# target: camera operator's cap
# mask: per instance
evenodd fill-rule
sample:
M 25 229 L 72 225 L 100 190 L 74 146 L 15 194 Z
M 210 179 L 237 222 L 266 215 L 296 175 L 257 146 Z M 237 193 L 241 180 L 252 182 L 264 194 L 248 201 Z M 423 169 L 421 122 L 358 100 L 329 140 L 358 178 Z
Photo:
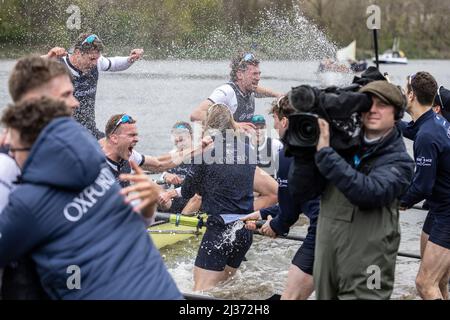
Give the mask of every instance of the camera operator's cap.
M 255 125 L 266 125 L 266 121 L 264 117 L 265 116 L 259 115 L 254 115 L 251 120 L 251 123 Z
M 379 81 L 375 81 L 368 84 L 360 89 L 359 92 L 366 93 L 370 93 L 376 96 L 380 99 L 385 103 L 393 106 L 398 109 L 402 109 L 404 105 L 404 98 L 402 93 L 400 89 L 396 86 L 386 81 L 381 80 Z
M 450 111 L 450 90 L 447 89 L 442 86 L 440 86 L 436 95 L 435 100 L 435 105 L 439 105 L 444 110 Z

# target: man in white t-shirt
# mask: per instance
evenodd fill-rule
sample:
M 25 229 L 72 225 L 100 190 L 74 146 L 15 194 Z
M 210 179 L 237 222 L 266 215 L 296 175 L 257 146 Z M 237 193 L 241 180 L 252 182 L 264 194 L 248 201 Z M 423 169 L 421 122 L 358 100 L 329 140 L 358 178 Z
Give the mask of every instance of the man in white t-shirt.
M 209 107 L 214 104 L 220 103 L 228 106 L 237 124 L 240 129 L 247 131 L 255 128 L 251 123 L 251 119 L 255 111 L 255 94 L 259 97 L 278 97 L 283 95 L 259 86 L 260 77 L 261 73 L 259 67 L 260 61 L 251 53 L 242 53 L 235 57 L 231 63 L 230 81 L 214 90 L 212 94 L 193 111 L 190 117 L 192 121 L 202 121 L 206 119 L 206 114 Z

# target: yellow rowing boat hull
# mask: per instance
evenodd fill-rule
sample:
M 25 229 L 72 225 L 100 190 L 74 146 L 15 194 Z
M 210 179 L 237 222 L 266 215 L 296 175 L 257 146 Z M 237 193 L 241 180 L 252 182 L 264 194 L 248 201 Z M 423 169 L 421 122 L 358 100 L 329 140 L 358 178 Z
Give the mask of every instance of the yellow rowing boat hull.
M 151 233 L 150 235 L 156 247 L 159 249 L 172 245 L 181 241 L 187 240 L 197 236 L 194 234 L 179 234 L 175 233 L 167 234 L 163 234 Z M 182 225 L 176 226 L 172 223 L 166 223 L 150 227 L 149 230 L 155 231 L 158 230 L 191 231 L 196 231 L 196 228 L 191 227 Z M 205 231 L 205 227 L 199 230 L 202 235 Z

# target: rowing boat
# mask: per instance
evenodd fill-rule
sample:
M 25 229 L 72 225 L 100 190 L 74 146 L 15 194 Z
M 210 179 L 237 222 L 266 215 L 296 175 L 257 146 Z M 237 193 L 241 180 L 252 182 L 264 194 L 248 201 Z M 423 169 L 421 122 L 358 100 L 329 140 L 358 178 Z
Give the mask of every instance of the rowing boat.
M 157 213 L 156 218 L 157 222 L 148 228 L 148 232 L 157 248 L 161 249 L 168 246 L 173 245 L 179 242 L 203 235 L 205 229 L 203 226 L 203 222 L 204 216 L 197 217 L 197 216 L 192 217 L 176 215 L 177 214 Z

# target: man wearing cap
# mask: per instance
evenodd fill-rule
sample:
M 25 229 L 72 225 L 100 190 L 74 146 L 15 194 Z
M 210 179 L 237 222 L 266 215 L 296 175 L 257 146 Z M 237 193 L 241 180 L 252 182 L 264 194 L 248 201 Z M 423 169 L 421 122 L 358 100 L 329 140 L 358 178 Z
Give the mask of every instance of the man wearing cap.
M 406 88 L 407 96 L 407 111 L 414 120 L 408 124 L 403 122 L 399 125 L 403 130 L 405 137 L 414 140 L 414 155 L 416 162 L 416 168 L 414 178 L 406 193 L 401 199 L 401 208 L 406 209 L 421 201 L 426 199 L 426 206 L 429 211 L 423 227 L 421 238 L 421 252 L 422 260 L 416 280 L 416 287 L 422 299 L 448 299 L 448 285 L 450 266 L 450 125 L 446 119 L 432 110 L 438 86 L 436 81 L 432 75 L 426 72 L 419 72 L 414 75 L 408 77 Z M 444 106 L 442 96 L 443 91 L 438 93 L 442 99 L 439 103 Z
M 101 55 L 104 48 L 103 44 L 99 37 L 94 34 L 84 33 L 79 36 L 74 46 L 74 50 L 72 54 L 68 54 L 65 49 L 57 47 L 53 48 L 43 57 L 54 58 L 58 58 L 68 69 L 72 75 L 72 79 L 75 90 L 73 95 L 80 101 L 80 106 L 76 110 L 74 114 L 74 118 L 90 131 L 97 139 L 103 138 L 106 134 L 97 129 L 95 121 L 95 102 L 99 75 L 99 71 L 122 71 L 128 69 L 132 64 L 143 56 L 144 51 L 141 49 L 133 49 L 128 57 L 119 57 L 107 58 Z
M 345 159 L 330 147 L 330 135 L 328 122 L 319 118 L 320 134 L 315 161 L 320 172 L 327 181 L 326 189 L 322 195 L 316 240 L 315 259 L 313 272 L 317 299 L 389 299 L 393 291 L 396 259 L 400 241 L 398 199 L 408 187 L 413 175 L 414 165 L 408 154 L 400 131 L 395 125 L 403 116 L 404 97 L 399 88 L 385 81 L 374 81 L 363 87 L 360 91 L 371 95 L 373 103 L 370 110 L 362 114 L 363 128 L 361 135 L 361 144 L 351 157 Z
M 251 135 L 250 144 L 251 148 L 256 151 L 257 159 L 257 166 L 259 167 L 271 176 L 275 178 L 276 173 L 278 166 L 278 155 L 279 151 L 284 147 L 280 140 L 273 138 L 268 136 L 266 130 L 266 121 L 263 115 L 254 115 L 251 120 L 251 123 L 256 127 L 255 133 Z
M 233 58 L 231 64 L 230 81 L 214 90 L 212 94 L 193 111 L 190 117 L 192 121 L 204 121 L 206 118 L 206 114 L 209 107 L 214 104 L 220 103 L 229 107 L 235 121 L 240 129 L 247 131 L 254 129 L 251 119 L 255 111 L 255 93 L 260 97 L 278 97 L 283 95 L 266 88 L 260 87 L 259 84 L 261 73 L 259 67 L 260 61 L 251 53 L 242 53 Z

